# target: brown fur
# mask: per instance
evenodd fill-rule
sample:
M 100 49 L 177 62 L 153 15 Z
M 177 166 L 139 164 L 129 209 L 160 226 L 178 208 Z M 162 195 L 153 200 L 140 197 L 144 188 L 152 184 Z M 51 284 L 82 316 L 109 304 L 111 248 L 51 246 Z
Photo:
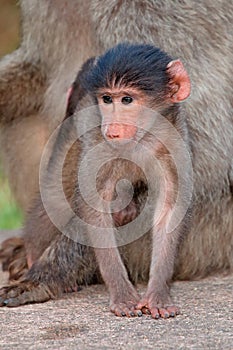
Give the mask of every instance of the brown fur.
M 5 240 L 2 244 L 2 246 L 0 252 L 0 260 L 4 262 L 3 263 L 2 267 L 3 271 L 9 271 L 9 276 L 11 281 L 20 280 L 22 276 L 24 276 L 28 269 L 28 267 L 26 255 L 25 244 L 23 239 L 19 237 L 15 237 Z

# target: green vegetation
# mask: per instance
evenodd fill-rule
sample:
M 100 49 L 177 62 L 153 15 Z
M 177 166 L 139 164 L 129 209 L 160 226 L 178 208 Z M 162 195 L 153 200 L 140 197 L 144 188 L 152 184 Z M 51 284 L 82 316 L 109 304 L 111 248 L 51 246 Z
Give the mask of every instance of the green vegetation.
M 3 179 L 0 173 L 0 229 L 14 229 L 18 228 L 22 226 L 23 216 L 21 212 L 14 201 L 12 196 L 10 190 L 7 180 Z
M 18 1 L 14 0 L 0 0 L 0 44 L 0 57 L 10 52 L 15 49 L 18 44 L 19 36 L 19 12 Z M 22 214 L 15 203 L 11 194 L 7 180 L 3 179 L 2 173 L 0 168 L 0 229 L 14 229 L 20 227 L 22 224 L 23 217 Z

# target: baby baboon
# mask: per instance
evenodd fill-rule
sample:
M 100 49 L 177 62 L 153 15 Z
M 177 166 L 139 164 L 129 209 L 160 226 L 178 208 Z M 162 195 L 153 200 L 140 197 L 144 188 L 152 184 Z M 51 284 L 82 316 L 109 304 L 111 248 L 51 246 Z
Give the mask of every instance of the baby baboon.
M 172 304 L 169 293 L 169 285 L 172 278 L 175 258 L 179 241 L 187 225 L 187 198 L 180 196 L 178 208 L 183 207 L 184 211 L 173 229 L 169 229 L 173 216 L 178 216 L 175 209 L 179 188 L 178 177 L 182 177 L 182 187 L 191 181 L 190 164 L 184 159 L 188 140 L 184 113 L 181 113 L 179 103 L 190 95 L 190 80 L 180 60 L 174 60 L 159 49 L 150 45 L 140 45 L 120 44 L 98 58 L 87 61 L 72 87 L 69 98 L 66 119 L 75 112 L 75 106 L 80 107 L 88 96 L 90 102 L 85 107 L 93 104 L 99 108 L 92 113 L 84 112 L 82 116 L 74 117 L 73 126 L 69 120 L 68 137 L 72 128 L 82 129 L 83 125 L 91 126 L 96 118 L 97 125 L 81 135 L 77 142 L 77 152 L 72 155 L 78 164 L 75 184 L 72 179 L 65 179 L 71 193 L 74 211 L 88 225 L 76 224 L 74 229 L 77 233 L 77 241 L 83 234 L 92 247 L 84 248 L 78 241 L 73 251 L 75 243 L 67 238 L 65 248 L 61 243 L 65 237 L 59 237 L 55 244 L 57 257 L 52 243 L 37 260 L 28 252 L 28 264 L 32 266 L 22 283 L 1 289 L 1 305 L 15 306 L 28 302 L 43 301 L 54 295 L 60 290 L 75 288 L 76 282 L 73 277 L 67 281 L 71 266 L 68 260 L 81 260 L 82 268 L 77 264 L 72 269 L 72 274 L 79 280 L 87 281 L 91 272 L 96 279 L 95 271 L 89 270 L 94 264 L 86 265 L 86 251 L 94 250 L 88 257 L 97 261 L 100 273 L 110 292 L 110 309 L 118 316 L 140 316 L 144 312 L 150 312 L 153 318 L 175 316 L 180 310 Z M 40 215 L 40 208 L 36 207 L 25 229 L 34 245 L 35 226 L 51 238 L 54 227 L 47 217 Z M 140 277 L 140 269 L 135 269 L 135 260 L 140 259 L 142 242 L 144 240 L 143 248 L 147 253 L 147 260 L 141 260 L 141 269 L 147 272 L 143 278 L 149 279 L 148 289 L 141 300 L 129 278 L 136 280 Z M 60 149 L 64 148 L 65 133 L 63 125 L 54 146 L 49 166 L 49 175 L 55 182 L 57 177 L 54 173 L 57 167 Z M 119 183 L 126 179 L 131 183 L 135 191 L 128 205 L 124 205 L 128 187 L 125 184 L 120 192 Z M 57 217 L 62 215 L 57 193 L 49 191 L 49 195 Z M 120 227 L 138 218 L 138 231 L 132 226 L 127 229 L 127 235 Z M 181 175 L 175 164 L 174 154 L 180 152 L 182 165 Z M 158 163 L 160 163 L 163 183 L 159 192 L 157 179 L 160 175 Z M 145 195 L 144 208 L 138 207 L 139 197 Z M 68 162 L 66 172 L 72 174 L 73 166 Z M 93 200 L 96 188 L 99 194 L 93 203 L 88 203 L 89 199 Z M 95 172 L 96 162 L 98 171 L 93 183 L 91 174 Z M 58 261 L 62 261 L 64 271 L 62 276 Z M 82 254 L 77 254 L 78 247 L 85 250 Z M 117 210 L 113 210 L 112 205 L 118 201 Z M 150 224 L 145 230 L 145 217 Z M 95 149 L 99 146 L 102 150 L 102 154 Z M 42 187 L 42 199 L 46 198 Z M 151 227 L 151 234 L 145 234 Z M 83 188 L 83 180 L 88 186 Z M 124 247 L 118 249 L 116 244 Z M 144 234 L 151 236 L 145 239 Z M 111 216 L 111 210 L 116 212 Z M 31 228 L 34 232 L 30 236 Z M 45 186 L 50 187 L 47 181 Z M 157 191 L 158 199 L 156 204 Z

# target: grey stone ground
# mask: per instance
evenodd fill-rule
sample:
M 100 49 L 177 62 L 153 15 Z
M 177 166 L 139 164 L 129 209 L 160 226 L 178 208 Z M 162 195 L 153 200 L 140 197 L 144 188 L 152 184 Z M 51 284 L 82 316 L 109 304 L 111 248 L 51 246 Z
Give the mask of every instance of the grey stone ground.
M 58 300 L 40 304 L 28 305 L 13 309 L 5 308 L 0 308 L 0 317 L 1 321 L 0 332 L 0 349 L 212 349 L 218 349 L 233 350 L 233 276 L 213 277 L 201 281 L 187 282 L 175 282 L 172 289 L 173 299 L 181 308 L 183 314 L 174 319 L 162 320 L 152 320 L 149 315 L 138 318 L 117 318 L 108 311 L 108 294 L 104 286 L 100 285 L 85 287 L 80 292 L 67 295 Z M 0 271 L 0 284 L 4 285 L 8 276 Z M 142 292 L 146 287 L 141 285 L 138 289 Z M 1 241 L 4 236 L 0 236 Z

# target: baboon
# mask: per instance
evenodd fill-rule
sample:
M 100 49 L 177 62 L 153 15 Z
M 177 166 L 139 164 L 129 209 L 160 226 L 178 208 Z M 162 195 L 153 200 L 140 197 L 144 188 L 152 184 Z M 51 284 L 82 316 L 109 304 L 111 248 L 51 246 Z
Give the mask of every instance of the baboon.
M 4 58 L 0 64 L 0 105 L 1 151 L 4 164 L 16 197 L 24 208 L 29 208 L 38 185 L 38 166 L 43 147 L 50 134 L 63 118 L 65 111 L 67 90 L 81 64 L 89 57 L 101 54 L 105 50 L 122 41 L 147 43 L 156 45 L 169 54 L 182 60 L 187 68 L 192 84 L 192 93 L 185 106 L 194 174 L 194 181 L 192 219 L 189 232 L 179 245 L 179 251 L 175 263 L 174 279 L 200 278 L 213 273 L 232 271 L 233 265 L 233 218 L 232 214 L 233 206 L 233 165 L 232 160 L 233 148 L 232 97 L 233 93 L 232 54 L 232 26 L 233 4 L 225 0 L 210 2 L 206 0 L 199 4 L 195 0 L 136 1 L 74 1 L 65 2 L 60 0 L 55 3 L 50 1 L 22 0 L 22 42 L 18 50 Z M 52 246 L 56 233 L 51 237 L 41 237 L 37 245 L 31 239 L 27 249 L 33 257 L 38 258 L 47 246 Z M 89 260 L 93 261 L 88 247 L 82 247 Z
M 189 217 L 186 213 L 188 209 L 187 197 L 184 192 L 180 197 L 178 206 L 180 210 L 175 209 L 178 193 L 182 191 L 178 183 L 178 175 L 182 180 L 182 186 L 189 186 L 191 182 L 191 163 L 184 159 L 189 144 L 185 116 L 179 103 L 190 95 L 190 80 L 180 60 L 174 60 L 159 49 L 150 45 L 134 45 L 125 43 L 118 45 L 99 57 L 88 60 L 84 65 L 70 91 L 66 117 L 74 116 L 73 127 L 69 120 L 69 127 L 61 125 L 48 166 L 49 177 L 53 179 L 53 185 L 59 177 L 56 173 L 60 149 L 64 149 L 67 136 L 72 132 L 71 128 L 75 127 L 80 131 L 86 124 L 88 128 L 77 140 L 77 152 L 73 154 L 76 166 L 76 185 L 67 178 L 65 182 L 70 190 L 74 211 L 87 225 L 76 223 L 73 227 L 77 234 L 77 246 L 83 247 L 78 240 L 84 235 L 86 241 L 92 245 L 100 273 L 109 290 L 111 311 L 118 316 L 142 316 L 142 311 L 151 313 L 153 318 L 176 316 L 180 310 L 173 305 L 169 293 L 169 285 L 172 278 L 176 253 L 179 242 L 186 228 Z M 33 265 L 21 283 L 3 288 L 0 293 L 2 305 L 14 306 L 31 302 L 41 301 L 57 293 L 62 285 L 60 278 L 62 267 L 52 267 L 55 263 L 54 250 L 60 249 L 59 258 L 63 258 L 62 264 L 68 270 L 63 272 L 69 282 L 62 287 L 72 289 L 75 284 L 74 278 L 69 278 L 70 265 L 65 264 L 64 255 L 70 255 L 84 266 L 81 281 L 79 264 L 72 269 L 72 275 L 76 275 L 76 282 L 84 283 L 90 274 L 90 266 L 86 266 L 85 253 L 74 255 L 73 244 L 70 239 L 64 250 L 61 244 L 64 238 L 60 236 L 53 247 L 48 247 L 36 261 L 28 254 L 28 265 Z M 36 208 L 25 228 L 27 234 L 33 228 L 33 236 L 40 237 L 40 231 L 45 232 L 50 237 L 54 230 L 52 223 L 48 224 L 48 217 L 40 215 L 40 209 Z M 134 283 L 142 277 L 135 265 L 142 252 L 142 242 L 148 258 L 144 265 L 141 261 L 141 268 L 144 272 L 144 279 L 149 280 L 147 292 L 141 300 L 129 279 Z M 48 195 L 52 202 L 52 210 L 56 211 L 55 221 L 63 215 L 58 187 L 56 191 L 49 190 Z M 135 190 L 127 206 L 125 200 L 129 191 L 128 185 L 119 182 L 128 179 Z M 76 115 L 76 106 L 92 107 L 99 106 L 97 110 Z M 173 229 L 168 229 L 174 216 L 176 221 L 182 207 L 184 211 Z M 70 160 L 66 165 L 67 174 L 74 172 L 73 161 L 69 156 Z M 131 222 L 138 217 L 137 224 L 127 228 L 126 232 L 121 230 L 125 223 Z M 163 181 L 159 192 L 157 178 L 162 176 L 157 166 L 160 162 Z M 144 208 L 137 207 L 139 197 L 145 195 Z M 174 159 L 179 154 L 178 162 L 182 163 L 182 169 L 176 169 L 176 163 Z M 41 196 L 46 208 L 43 184 L 42 179 Z M 49 178 L 45 176 L 45 188 L 50 188 Z M 150 237 L 142 237 L 151 229 Z M 71 215 L 64 227 L 73 219 Z M 93 200 L 97 188 L 98 193 L 97 198 Z M 85 101 L 89 97 L 90 103 L 85 105 Z M 98 126 L 92 126 L 95 119 Z M 98 279 L 99 273 L 92 276 Z M 125 246 L 118 249 L 115 245 Z M 159 198 L 156 205 L 156 193 Z M 50 273 L 46 266 L 51 266 Z M 113 225 L 116 218 L 117 225 Z M 192 191 L 191 185 L 188 191 Z M 39 226 L 40 230 L 35 232 Z

